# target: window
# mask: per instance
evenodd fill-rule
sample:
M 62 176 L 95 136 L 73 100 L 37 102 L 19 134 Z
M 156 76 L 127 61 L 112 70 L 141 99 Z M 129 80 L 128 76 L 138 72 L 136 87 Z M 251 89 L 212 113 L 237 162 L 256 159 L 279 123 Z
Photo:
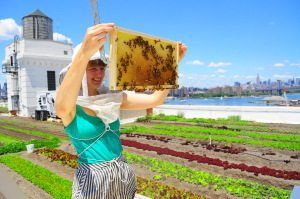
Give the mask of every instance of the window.
M 64 51 L 64 55 L 67 55 L 68 53 L 68 51 Z
M 48 91 L 55 90 L 56 90 L 56 86 L 55 75 L 55 71 L 47 71 L 47 77 L 48 87 Z
M 11 96 L 12 110 L 19 110 L 19 95 L 14 95 L 12 96 Z
M 13 56 L 10 56 L 10 66 L 13 66 L 14 65 L 13 60 Z

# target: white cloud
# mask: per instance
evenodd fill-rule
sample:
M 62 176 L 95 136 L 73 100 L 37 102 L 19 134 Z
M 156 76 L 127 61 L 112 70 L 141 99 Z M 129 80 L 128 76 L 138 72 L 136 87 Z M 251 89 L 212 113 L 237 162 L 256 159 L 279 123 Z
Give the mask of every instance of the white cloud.
M 15 35 L 19 35 L 20 36 L 22 31 L 21 30 L 21 26 L 20 26 L 16 23 L 14 19 L 10 18 L 6 18 L 8 19 L 1 19 L 0 22 L 0 41 L 8 40 L 13 39 Z
M 235 79 L 240 78 L 240 75 L 234 75 L 233 78 Z
M 184 77 L 183 73 L 179 73 L 178 76 L 182 78 Z
M 281 68 L 279 67 L 283 67 L 286 66 L 282 63 L 276 63 L 272 66 L 276 67 Z
M 274 74 L 273 77 L 275 79 L 284 79 L 293 78 L 293 75 L 287 74 Z
M 218 73 L 226 73 L 227 71 L 223 69 L 219 69 L 214 72 Z
M 186 62 L 186 64 L 191 65 L 204 65 L 204 62 L 203 62 L 199 60 L 192 60 L 194 61 L 190 61 Z
M 8 19 L 1 19 L 0 22 L 0 41 L 9 40 L 13 39 L 15 35 L 21 36 L 22 34 L 22 29 L 23 27 L 18 25 L 15 21 L 15 20 L 11 18 L 6 18 Z M 66 36 L 62 34 L 58 33 L 53 33 L 53 38 L 55 41 L 59 41 L 63 42 L 72 43 L 72 40 Z
M 261 71 L 264 70 L 264 67 L 257 67 L 256 69 Z
M 231 65 L 231 63 L 229 62 L 220 62 L 214 63 L 216 62 L 211 62 L 211 64 L 210 62 L 208 66 L 211 67 L 222 67 Z
M 290 66 L 296 66 L 300 67 L 300 63 L 291 63 Z
M 68 37 L 62 34 L 58 33 L 54 32 L 56 33 L 53 33 L 53 40 L 62 42 L 66 42 L 72 44 L 72 40 Z
M 179 85 L 182 86 L 195 87 L 204 88 L 204 87 L 208 88 L 217 86 L 228 85 L 233 85 L 233 81 L 234 83 L 232 76 L 226 76 L 223 74 L 202 74 L 184 73 L 184 77 L 186 78 L 180 78 L 179 81 Z
M 247 79 L 255 79 L 257 77 L 254 75 L 249 75 L 244 77 Z

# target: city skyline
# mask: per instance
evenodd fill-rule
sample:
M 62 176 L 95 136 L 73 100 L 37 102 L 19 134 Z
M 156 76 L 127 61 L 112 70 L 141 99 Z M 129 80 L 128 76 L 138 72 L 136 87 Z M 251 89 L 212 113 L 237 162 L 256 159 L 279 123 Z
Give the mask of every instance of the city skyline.
M 128 28 L 174 40 L 182 40 L 188 47 L 187 55 L 179 65 L 179 82 L 180 86 L 212 87 L 217 86 L 232 85 L 236 82 L 255 82 L 258 72 L 262 79 L 285 80 L 300 77 L 300 41 L 297 37 L 300 33 L 300 28 L 298 24 L 300 4 L 297 0 L 275 1 L 267 0 L 263 2 L 257 1 L 247 1 L 241 2 L 228 0 L 216 1 L 189 1 L 184 4 L 175 4 L 170 1 L 158 2 L 146 2 L 142 7 L 135 1 L 130 1 L 124 5 L 121 1 L 108 2 L 100 0 L 100 15 L 103 22 L 114 22 L 118 25 Z M 25 5 L 14 0 L 3 2 L 0 17 L 0 60 L 4 59 L 4 47 L 12 42 L 13 35 L 21 33 L 21 18 L 37 9 L 39 9 L 53 19 L 55 40 L 72 42 L 75 46 L 83 39 L 86 28 L 93 24 L 92 12 L 88 1 L 77 2 L 72 5 L 73 9 L 64 9 L 74 1 L 64 1 L 38 2 L 30 0 Z M 181 11 L 178 15 L 172 13 L 166 12 L 167 9 Z M 3 86 L 4 75 L 0 72 L 0 82 Z M 155 15 L 144 15 L 149 11 L 155 11 Z
M 190 88 L 209 89 L 219 87 L 236 87 L 238 84 L 238 86 L 247 85 L 249 84 L 257 86 L 264 85 L 273 85 L 273 86 L 278 83 L 279 80 L 284 86 L 295 86 L 299 87 L 300 85 L 300 77 L 293 77 L 285 80 L 275 79 L 267 78 L 269 79 L 262 79 L 259 75 L 255 77 L 255 80 L 251 81 L 237 81 L 233 82 L 230 84 L 219 85 L 210 87 L 205 87 L 189 86 L 185 86 L 183 85 L 178 88 L 185 87 Z M 259 78 L 259 84 L 258 81 L 258 76 Z

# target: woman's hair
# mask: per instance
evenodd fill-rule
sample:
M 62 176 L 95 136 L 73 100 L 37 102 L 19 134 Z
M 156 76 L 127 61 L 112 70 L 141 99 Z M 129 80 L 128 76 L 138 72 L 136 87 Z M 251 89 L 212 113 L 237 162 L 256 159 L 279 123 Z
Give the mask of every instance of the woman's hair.
M 71 62 L 70 64 L 61 70 L 59 76 L 59 84 L 60 86 L 62 82 L 71 65 Z M 91 65 L 96 65 L 101 66 L 106 68 L 107 67 L 107 63 L 106 65 L 101 59 L 96 59 L 94 60 L 90 60 L 88 64 Z M 80 93 L 79 95 L 82 95 L 82 84 L 81 86 L 79 94 Z M 107 88 L 105 88 L 102 86 L 103 87 L 102 90 L 106 92 L 107 92 Z
M 108 65 L 106 64 L 100 59 L 94 59 L 96 60 L 91 60 L 89 61 L 89 65 L 97 65 L 105 67 Z
M 61 70 L 60 74 L 59 75 L 59 85 L 61 84 L 64 78 L 64 77 L 69 69 L 71 65 L 70 63 L 68 66 Z M 94 60 L 90 60 L 89 63 L 91 65 L 97 65 L 106 67 L 108 65 L 106 64 L 100 59 L 96 59 Z

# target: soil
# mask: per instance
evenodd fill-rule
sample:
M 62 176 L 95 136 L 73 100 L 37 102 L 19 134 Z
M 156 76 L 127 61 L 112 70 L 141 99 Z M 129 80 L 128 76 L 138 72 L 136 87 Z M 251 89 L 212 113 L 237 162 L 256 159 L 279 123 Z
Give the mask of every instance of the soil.
M 212 142 L 213 144 L 222 145 L 230 145 L 235 147 L 246 148 L 247 150 L 248 151 L 255 152 L 254 154 L 256 155 L 262 153 L 260 154 L 271 152 L 273 152 L 277 154 L 277 156 L 269 157 L 271 156 L 266 157 L 269 159 L 274 160 L 279 158 L 281 160 L 285 160 L 290 158 L 290 156 L 296 155 L 300 156 L 300 151 L 296 151 L 277 149 L 269 147 L 257 146 L 244 144 L 234 143 L 229 143 L 211 140 L 214 142 Z M 184 138 L 180 138 L 178 137 L 176 138 L 172 136 L 162 135 L 161 136 L 175 140 L 174 142 L 176 142 L 176 140 L 178 140 L 177 142 L 184 142 L 187 140 L 200 144 L 208 144 L 208 141 L 202 140 L 195 138 L 188 138 L 190 139 Z M 130 124 L 133 125 L 139 125 L 149 127 L 153 124 L 149 123 L 136 123 Z M 174 125 L 171 123 L 166 123 L 172 125 Z M 298 161 L 300 162 L 300 158 Z M 296 125 L 299 126 L 300 128 L 300 125 Z M 300 131 L 299 134 L 297 135 L 300 135 Z M 131 126 L 130 125 L 126 125 L 129 126 Z
M 244 145 L 243 146 L 247 151 L 237 154 L 232 154 L 220 152 L 216 152 L 212 150 L 209 150 L 199 144 L 198 148 L 192 145 L 182 145 L 181 143 L 185 142 L 185 139 L 175 138 L 173 137 L 167 144 L 167 148 L 178 151 L 193 153 L 199 155 L 205 156 L 213 158 L 218 158 L 224 161 L 226 160 L 233 163 L 244 163 L 246 162 L 251 165 L 251 162 L 255 162 L 255 166 L 259 167 L 266 166 L 277 169 L 284 170 L 296 171 L 300 171 L 300 159 L 295 159 L 289 157 L 292 155 L 299 154 L 300 152 L 284 151 L 272 149 L 263 149 L 251 147 Z M 142 143 L 160 147 L 166 147 L 166 143 L 158 140 L 149 140 L 143 137 L 127 137 L 122 133 L 121 138 L 125 140 L 131 140 L 136 141 Z M 261 155 L 268 152 L 274 152 L 276 155 Z M 233 144 L 234 147 L 239 147 L 237 144 Z M 289 160 L 289 163 L 285 163 L 284 160 Z M 221 143 L 212 142 L 215 144 L 219 144 Z M 199 141 L 198 139 L 194 141 Z
M 177 188 L 177 189 L 184 190 L 205 196 L 208 199 L 214 199 L 218 198 L 227 199 L 233 199 L 237 198 L 237 197 L 230 195 L 225 191 L 224 190 L 220 190 L 216 191 L 212 188 L 208 186 L 207 187 L 203 187 L 199 185 L 195 185 L 184 182 L 181 182 L 179 179 L 169 177 L 163 180 L 159 180 L 159 182 L 173 186 Z M 153 179 L 153 176 L 157 173 L 149 171 L 145 166 L 144 166 L 136 164 L 130 164 L 133 168 L 137 176 L 141 176 L 145 178 Z M 126 148 L 125 151 L 130 152 Z
M 4 124 L 9 125 L 9 123 L 7 123 L 3 120 L 1 119 L 11 120 L 9 121 L 17 123 L 13 125 L 14 127 L 19 128 L 31 130 L 40 131 L 52 134 L 58 137 L 64 138 L 68 137 L 67 136 L 64 131 L 63 124 L 55 122 L 47 121 L 38 121 L 31 118 L 23 117 L 14 117 L 0 116 L 0 124 Z
M 24 133 L 16 132 L 11 130 L 0 128 L 1 135 L 2 134 L 7 135 L 18 138 L 19 139 L 24 141 L 35 140 L 42 140 L 45 138 L 37 137 L 39 136 L 29 135 Z
M 38 187 L 34 185 L 30 182 L 25 179 L 17 173 L 9 168 L 2 164 L 0 164 L 1 169 L 4 170 L 5 170 L 6 173 L 10 175 L 10 176 L 16 183 L 21 190 L 28 199 L 34 199 L 39 198 L 48 199 L 52 199 L 52 197 L 47 193 Z M 5 199 L 5 198 L 0 192 L 0 199 Z
M 239 154 L 231 154 L 220 152 L 216 152 L 202 148 L 201 143 L 207 143 L 207 141 L 200 141 L 199 139 L 187 139 L 194 142 L 198 142 L 198 147 L 190 145 L 180 145 L 187 140 L 183 138 L 177 138 L 169 136 L 162 136 L 172 139 L 167 143 L 156 140 L 148 140 L 142 137 L 127 137 L 123 133 L 121 136 L 122 139 L 138 141 L 138 142 L 162 147 L 167 147 L 174 150 L 188 152 L 228 161 L 234 163 L 244 163 L 248 165 L 265 166 L 276 169 L 295 171 L 300 171 L 300 159 L 294 159 L 289 156 L 296 155 L 300 156 L 300 151 L 281 150 L 267 147 L 262 147 L 240 144 L 231 144 L 232 146 L 246 148 L 247 151 Z M 146 151 L 131 147 L 123 146 L 124 150 L 130 152 L 167 161 L 179 163 L 185 166 L 192 168 L 206 171 L 228 177 L 241 178 L 248 180 L 255 181 L 264 184 L 268 184 L 291 190 L 295 184 L 300 184 L 300 181 L 288 180 L 267 176 L 260 175 L 256 176 L 248 172 L 242 172 L 236 169 L 229 169 L 225 170 L 220 167 L 194 162 L 190 162 L 184 159 L 167 155 L 159 155 L 155 152 Z M 43 122 L 28 118 L 0 116 L 0 125 L 7 123 L 1 119 L 8 119 L 17 123 L 13 126 L 17 128 L 37 130 L 52 134 L 62 138 L 67 138 L 62 124 L 53 122 Z M 210 187 L 203 187 L 183 182 L 173 178 L 167 178 L 161 182 L 183 189 L 206 196 L 208 198 L 235 198 L 223 190 L 215 191 Z M 66 166 L 63 166 L 55 162 L 51 162 L 45 157 L 34 154 L 30 154 L 22 152 L 23 157 L 48 169 L 72 181 L 73 180 L 74 170 Z M 143 177 L 152 178 L 154 173 L 142 166 L 137 164 L 131 164 L 135 170 L 137 175 Z M 294 132 L 298 133 L 298 129 L 300 125 L 272 124 L 275 129 L 283 129 L 290 128 L 285 131 L 290 133 Z M 69 141 L 63 141 L 59 148 L 69 153 L 76 154 L 74 148 Z M 24 136 L 20 139 L 37 139 L 37 136 L 29 136 L 8 130 L 2 132 L 12 136 Z M 276 155 L 261 155 L 268 152 L 272 152 Z M 227 143 L 217 142 L 213 141 L 213 143 L 218 145 Z M 136 123 L 138 125 L 152 125 L 150 124 Z M 167 123 L 171 125 L 179 125 L 171 122 Z M 285 160 L 290 160 L 289 163 L 282 162 Z M 44 197 L 35 197 L 38 198 L 46 198 Z
M 151 120 L 150 122 L 146 122 L 138 123 L 136 124 L 167 124 L 185 126 L 204 126 L 211 125 L 215 127 L 219 127 L 226 126 L 229 128 L 234 129 L 241 129 L 249 131 L 255 131 L 255 125 L 244 126 L 234 125 L 235 124 L 226 125 L 218 124 L 220 125 L 212 124 L 201 123 L 189 122 L 185 122 L 169 121 Z M 264 123 L 264 128 L 268 128 L 270 132 L 278 133 L 295 134 L 300 134 L 300 125 L 298 124 L 286 124 L 268 123 Z
M 22 152 L 21 155 L 23 158 L 29 160 L 34 163 L 44 167 L 49 170 L 64 178 L 65 178 L 71 181 L 73 180 L 73 177 L 75 169 L 73 169 L 65 165 L 62 165 L 57 162 L 51 162 L 47 157 L 33 153 Z
M 155 158 L 166 161 L 175 162 L 187 167 L 200 170 L 207 171 L 213 174 L 219 174 L 223 176 L 237 178 L 241 178 L 246 180 L 255 181 L 262 184 L 268 184 L 276 186 L 287 189 L 292 189 L 294 185 L 299 184 L 300 182 L 298 181 L 286 181 L 281 179 L 268 176 L 266 176 L 260 175 L 256 176 L 251 173 L 245 172 L 240 172 L 242 171 L 236 169 L 232 169 L 224 170 L 223 168 L 211 165 L 204 164 L 200 164 L 196 162 L 190 162 L 184 159 L 172 156 L 166 155 L 157 155 L 156 152 L 145 151 L 143 150 L 130 147 L 123 146 L 125 150 L 129 152 L 134 153 L 141 155 Z

